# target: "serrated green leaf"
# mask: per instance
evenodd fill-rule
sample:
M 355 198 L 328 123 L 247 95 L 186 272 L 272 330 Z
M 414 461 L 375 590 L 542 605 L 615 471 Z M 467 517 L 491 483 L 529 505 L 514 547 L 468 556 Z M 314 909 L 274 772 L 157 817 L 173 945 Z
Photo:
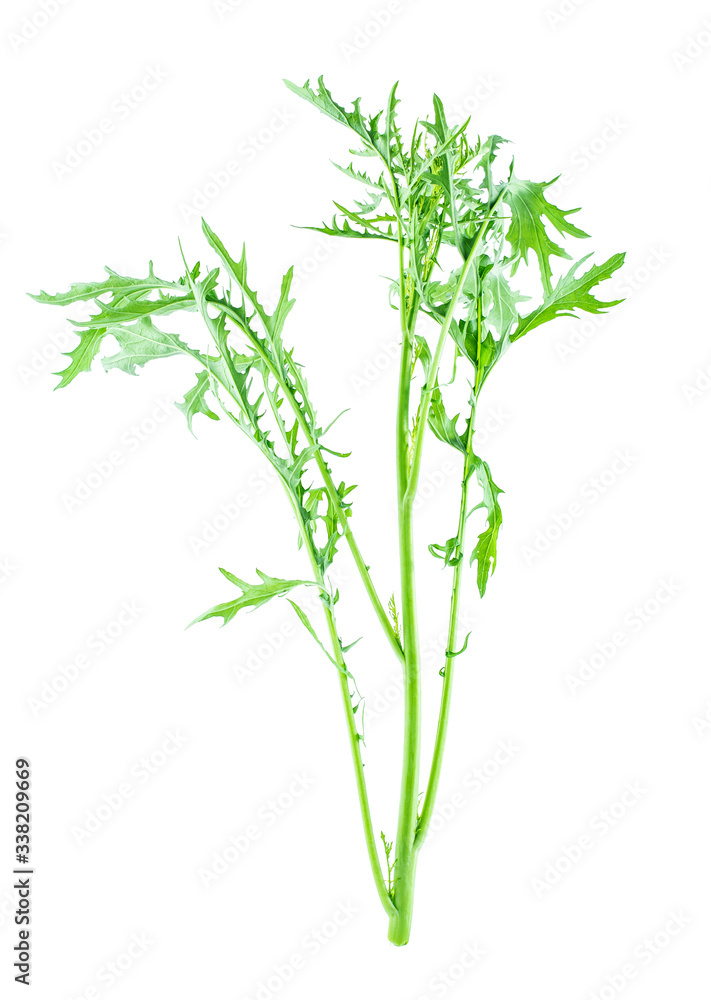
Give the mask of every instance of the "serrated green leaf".
M 287 580 L 271 577 L 258 570 L 256 571 L 262 583 L 250 584 L 226 570 L 221 568 L 223 575 L 241 591 L 241 595 L 233 600 L 215 606 L 196 618 L 190 625 L 215 617 L 223 617 L 223 626 L 232 620 L 240 610 L 251 607 L 256 608 L 262 606 L 273 598 L 282 596 L 298 586 L 319 586 L 316 582 L 304 580 Z
M 135 376 L 137 366 L 141 367 L 149 361 L 181 354 L 185 354 L 195 359 L 200 359 L 199 353 L 191 349 L 175 335 L 161 331 L 154 325 L 151 319 L 146 317 L 131 326 L 113 326 L 108 331 L 119 343 L 121 350 L 115 354 L 103 359 L 103 365 L 106 371 L 116 368 Z
M 214 420 L 219 420 L 218 416 L 209 406 L 205 398 L 205 394 L 210 387 L 210 374 L 206 371 L 202 371 L 197 374 L 196 385 L 186 393 L 182 402 L 176 402 L 176 408 L 185 415 L 190 432 L 194 434 L 192 425 L 193 419 L 199 412 Z
M 511 246 L 513 256 L 512 274 L 516 272 L 520 260 L 527 264 L 529 250 L 533 250 L 538 259 L 542 281 L 546 292 L 551 291 L 551 277 L 550 256 L 570 259 L 570 255 L 550 238 L 546 230 L 545 219 L 549 222 L 559 234 L 585 238 L 589 235 L 569 222 L 566 217 L 580 209 L 562 210 L 546 200 L 544 192 L 555 180 L 540 183 L 520 180 L 512 174 L 504 187 L 503 198 L 512 211 L 505 237 Z
M 90 371 L 91 365 L 100 350 L 102 340 L 106 333 L 106 329 L 93 329 L 80 332 L 80 341 L 73 351 L 67 352 L 64 356 L 71 359 L 69 366 L 56 374 L 62 377 L 55 389 L 64 387 L 71 383 L 78 374 Z
M 260 303 L 256 291 L 248 284 L 246 249 L 244 245 L 240 261 L 233 259 L 220 239 L 203 218 L 202 223 L 203 231 L 210 245 L 218 255 L 225 269 L 252 307 L 262 323 L 273 347 L 277 352 L 277 356 L 282 357 L 281 336 L 286 319 L 296 301 L 289 296 L 293 278 L 293 266 L 288 270 L 283 278 L 278 303 L 274 312 L 270 315 Z
M 495 264 L 485 275 L 482 280 L 483 296 L 483 308 L 488 327 L 492 325 L 500 336 L 504 336 L 509 333 L 513 325 L 519 318 L 518 303 L 530 300 L 530 296 L 521 295 L 518 291 L 512 288 L 506 276 L 505 269 L 499 264 Z
M 487 524 L 480 534 L 470 559 L 470 565 L 477 561 L 477 584 L 480 596 L 484 596 L 488 580 L 495 570 L 497 558 L 497 540 L 502 521 L 502 511 L 497 497 L 503 492 L 494 482 L 488 464 L 477 456 L 473 455 L 470 474 L 474 471 L 483 492 L 483 500 L 468 513 L 483 508 L 487 511 Z
M 486 192 L 488 202 L 490 203 L 494 200 L 495 192 L 492 174 L 493 163 L 500 146 L 510 141 L 494 133 L 481 143 L 477 152 L 480 156 L 476 166 L 482 168 L 484 175 L 484 185 Z
M 446 412 L 441 392 L 438 388 L 431 393 L 431 403 L 429 413 L 429 425 L 436 437 L 444 443 L 448 444 L 464 454 L 466 453 L 466 438 L 457 432 L 456 427 L 457 417 L 451 418 Z
M 516 341 L 536 327 L 560 316 L 576 316 L 575 310 L 596 314 L 605 312 L 624 300 L 601 301 L 590 294 L 590 290 L 604 280 L 608 279 L 624 263 L 625 253 L 614 255 L 601 265 L 594 265 L 578 278 L 574 273 L 592 255 L 587 255 L 573 265 L 565 276 L 560 278 L 555 287 L 545 298 L 541 306 L 520 318 L 515 330 L 511 336 L 511 342 Z
M 99 282 L 78 283 L 72 284 L 68 292 L 51 294 L 43 291 L 37 294 L 30 294 L 31 298 L 41 303 L 60 305 L 66 305 L 81 301 L 94 300 L 107 293 L 111 293 L 114 298 L 120 298 L 130 293 L 146 293 L 158 289 L 166 289 L 185 290 L 180 282 L 170 282 L 159 278 L 154 274 L 152 262 L 149 266 L 149 275 L 145 278 L 136 278 L 120 275 L 106 266 L 105 270 L 109 277 Z

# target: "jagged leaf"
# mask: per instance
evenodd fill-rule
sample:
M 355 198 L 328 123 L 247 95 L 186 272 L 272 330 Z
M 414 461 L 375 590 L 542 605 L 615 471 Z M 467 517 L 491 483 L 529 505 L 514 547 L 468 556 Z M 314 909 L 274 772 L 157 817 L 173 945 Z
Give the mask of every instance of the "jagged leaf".
M 601 301 L 590 294 L 590 290 L 602 281 L 608 279 L 624 263 L 625 253 L 619 253 L 614 255 L 601 265 L 594 265 L 581 276 L 576 277 L 575 272 L 592 255 L 587 255 L 573 265 L 565 276 L 560 278 L 555 287 L 545 298 L 541 306 L 519 319 L 517 326 L 511 337 L 512 343 L 536 327 L 559 316 L 576 316 L 575 309 L 595 314 L 604 312 L 624 300 Z
M 583 239 L 589 235 L 569 222 L 566 217 L 580 209 L 562 210 L 547 201 L 543 192 L 556 180 L 541 183 L 521 180 L 513 176 L 513 165 L 511 175 L 504 188 L 503 198 L 511 210 L 511 216 L 505 237 L 511 246 L 513 256 L 512 273 L 515 273 L 520 261 L 527 263 L 529 250 L 533 250 L 538 259 L 544 289 L 549 292 L 551 288 L 551 277 L 550 256 L 570 259 L 570 255 L 549 237 L 544 220 L 548 221 L 560 235 L 571 235 Z
M 512 288 L 507 278 L 505 270 L 500 264 L 496 264 L 483 276 L 483 307 L 488 327 L 492 325 L 500 336 L 504 336 L 510 332 L 512 326 L 519 318 L 518 303 L 529 300 L 530 296 L 521 295 L 518 291 Z
M 89 371 L 92 363 L 100 349 L 103 338 L 106 333 L 106 329 L 99 328 L 80 332 L 80 341 L 73 351 L 68 352 L 64 355 L 71 359 L 69 366 L 56 374 L 62 377 L 55 389 L 64 387 L 71 383 L 78 374 Z
M 29 296 L 41 303 L 60 305 L 66 305 L 81 301 L 87 301 L 99 298 L 106 293 L 111 293 L 115 300 L 129 293 L 147 293 L 157 289 L 176 289 L 184 293 L 185 289 L 181 282 L 170 282 L 159 278 L 153 273 L 152 261 L 149 265 L 149 275 L 145 278 L 135 278 L 121 275 L 105 266 L 105 270 L 109 277 L 99 282 L 85 282 L 72 284 L 67 292 L 51 294 L 44 291 Z
M 176 407 L 185 415 L 190 432 L 194 434 L 192 424 L 195 415 L 201 413 L 214 420 L 219 420 L 218 416 L 209 406 L 205 398 L 205 394 L 210 387 L 210 374 L 206 371 L 202 371 L 197 374 L 196 385 L 186 393 L 182 402 L 176 402 Z
M 432 392 L 429 416 L 429 425 L 436 437 L 442 442 L 450 445 L 464 454 L 466 453 L 466 438 L 457 432 L 456 427 L 457 417 L 452 418 L 447 414 L 441 392 L 438 388 Z
M 174 334 L 166 333 L 157 328 L 149 317 L 145 317 L 132 326 L 112 326 L 108 331 L 119 343 L 121 350 L 115 354 L 103 359 L 103 365 L 106 371 L 116 368 L 135 376 L 137 366 L 141 367 L 149 361 L 181 354 L 185 354 L 200 361 L 199 353 L 191 349 Z
M 468 513 L 483 508 L 487 511 L 487 523 L 479 537 L 470 559 L 470 565 L 477 561 L 477 584 L 480 596 L 484 596 L 489 577 L 495 571 L 497 556 L 497 540 L 502 521 L 502 514 L 498 496 L 503 492 L 494 482 L 487 462 L 474 455 L 472 457 L 471 471 L 475 473 L 483 492 L 483 500 Z
M 287 580 L 271 577 L 259 570 L 255 571 L 262 581 L 257 584 L 250 584 L 224 569 L 220 568 L 223 575 L 241 591 L 241 595 L 233 600 L 215 606 L 196 618 L 190 625 L 215 617 L 223 617 L 223 625 L 231 621 L 240 610 L 251 607 L 256 608 L 262 606 L 273 598 L 282 596 L 298 586 L 319 586 L 314 581 L 300 580 Z

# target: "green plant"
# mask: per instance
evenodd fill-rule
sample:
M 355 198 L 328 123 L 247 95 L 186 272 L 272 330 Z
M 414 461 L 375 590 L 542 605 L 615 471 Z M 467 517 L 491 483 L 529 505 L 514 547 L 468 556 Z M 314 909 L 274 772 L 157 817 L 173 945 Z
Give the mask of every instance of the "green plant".
M 468 647 L 458 636 L 459 609 L 466 566 L 476 566 L 476 585 L 482 597 L 495 566 L 502 515 L 498 489 L 487 463 L 474 452 L 476 412 L 483 386 L 508 348 L 535 328 L 559 316 L 603 312 L 618 302 L 597 300 L 590 291 L 623 264 L 623 253 L 581 272 L 585 256 L 554 281 L 551 258 L 571 258 L 550 236 L 586 237 L 565 212 L 546 200 L 547 184 L 520 180 L 511 166 L 498 180 L 498 158 L 505 140 L 496 135 L 470 144 L 465 126 L 450 128 L 440 99 L 435 96 L 433 119 L 418 121 L 407 143 L 398 124 L 395 86 L 384 111 L 366 118 L 357 100 L 350 111 L 335 102 L 321 79 L 316 90 L 287 83 L 290 89 L 356 135 L 360 146 L 351 152 L 377 167 L 371 174 L 349 165 L 338 168 L 367 190 L 351 209 L 338 204 L 332 223 L 313 228 L 333 236 L 391 241 L 398 268 L 391 304 L 399 311 L 402 346 L 396 410 L 395 447 L 401 595 L 383 604 L 351 528 L 352 487 L 334 477 L 331 461 L 347 458 L 324 443 L 333 424 L 320 425 L 301 366 L 283 340 L 284 325 L 294 303 L 290 296 L 292 270 L 285 275 L 275 312 L 266 312 L 249 282 L 245 252 L 235 260 L 206 222 L 202 228 L 220 266 L 204 271 L 198 263 L 176 280 L 159 279 L 151 265 L 145 278 L 124 277 L 111 270 L 102 282 L 73 285 L 67 293 L 36 295 L 37 301 L 62 305 L 92 300 L 99 309 L 90 319 L 76 323 L 80 339 L 61 375 L 60 388 L 90 368 L 110 334 L 119 350 L 103 358 L 103 367 L 132 373 L 153 359 L 186 354 L 197 366 L 196 382 L 178 405 L 192 430 L 194 417 L 226 418 L 249 438 L 275 470 L 287 496 L 309 568 L 309 579 L 278 579 L 258 570 L 253 584 L 222 569 L 237 594 L 195 620 L 219 617 L 227 624 L 242 608 L 256 607 L 305 585 L 318 588 L 324 616 L 325 638 L 294 599 L 287 598 L 304 627 L 338 671 L 368 854 L 378 894 L 389 920 L 389 940 L 402 946 L 410 936 L 417 855 L 428 833 L 440 777 L 451 701 L 455 659 Z M 393 843 L 380 834 L 385 853 L 383 869 L 368 800 L 358 717 L 361 702 L 335 618 L 340 595 L 328 578 L 340 542 L 346 543 L 390 649 L 404 670 L 404 746 L 397 830 Z M 436 739 L 423 797 L 420 804 L 421 686 L 413 527 L 413 511 L 427 431 L 459 453 L 462 475 L 455 532 L 428 549 L 452 574 L 447 645 L 441 670 L 442 688 Z M 206 352 L 161 329 L 164 318 L 178 311 L 199 312 L 213 344 Z M 538 303 L 522 313 L 523 295 L 513 279 L 525 265 L 537 266 L 541 287 Z M 465 534 L 470 514 L 483 510 L 481 530 L 468 558 Z M 469 495 L 473 479 L 477 481 L 480 500 L 472 506 Z M 424 315 L 427 334 L 416 332 L 416 321 Z M 459 408 L 449 402 L 459 394 Z M 220 273 L 229 284 L 219 287 Z

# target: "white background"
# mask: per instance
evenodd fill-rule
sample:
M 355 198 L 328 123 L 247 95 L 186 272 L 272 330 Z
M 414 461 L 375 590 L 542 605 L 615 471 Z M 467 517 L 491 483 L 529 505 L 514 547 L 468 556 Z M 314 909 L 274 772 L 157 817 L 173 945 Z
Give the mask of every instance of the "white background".
M 34 773 L 34 995 L 40 998 L 269 997 L 561 997 L 708 997 L 711 690 L 708 668 L 709 425 L 707 292 L 709 7 L 691 0 L 655 7 L 640 2 L 480 3 L 410 0 L 383 15 L 383 3 L 285 3 L 137 0 L 40 6 L 8 0 L 2 8 L 2 192 L 0 262 L 4 311 L 2 535 L 3 692 L 0 977 L 4 996 L 23 991 L 13 980 L 11 772 L 16 755 L 30 757 Z M 476 621 L 468 653 L 460 659 L 436 832 L 421 856 L 412 944 L 395 950 L 369 879 L 336 680 L 285 604 L 184 631 L 188 620 L 231 593 L 216 567 L 286 576 L 304 573 L 284 501 L 248 444 L 225 426 L 197 418 L 197 442 L 171 405 L 193 382 L 183 361 L 150 365 L 138 378 L 98 370 L 55 394 L 58 346 L 73 344 L 63 312 L 34 304 L 24 293 L 99 278 L 104 263 L 123 273 L 180 275 L 179 236 L 191 261 L 204 254 L 193 200 L 203 191 L 202 211 L 235 254 L 246 240 L 254 282 L 267 298 L 292 262 L 303 272 L 289 331 L 324 419 L 350 406 L 332 439 L 354 455 L 343 476 L 356 483 L 354 525 L 385 600 L 395 586 L 392 436 L 397 324 L 382 276 L 396 270 L 390 246 L 352 241 L 319 248 L 317 234 L 294 227 L 330 217 L 330 202 L 360 194 L 328 162 L 347 160 L 348 135 L 282 87 L 322 73 L 342 103 L 362 94 L 367 110 L 380 108 L 394 79 L 400 79 L 404 122 L 428 112 L 432 92 L 473 115 L 472 132 L 510 137 L 520 176 L 543 180 L 564 172 L 555 192 L 563 207 L 576 206 L 598 260 L 627 249 L 627 266 L 608 287 L 628 301 L 595 324 L 562 319 L 517 343 L 488 385 L 478 446 L 505 492 L 498 567 L 483 603 L 468 579 L 464 613 Z M 342 556 L 344 639 L 365 636 L 351 664 L 377 720 L 369 727 L 367 763 L 377 827 L 395 833 L 401 714 L 396 669 Z M 420 532 L 427 748 L 436 711 L 448 581 L 424 547 L 453 533 L 458 499 L 448 451 L 435 443 L 427 451 Z M 200 874 L 252 824 L 260 836 L 207 888 Z M 113 128 L 71 170 L 56 167 L 106 117 Z M 272 824 L 269 801 L 287 792 L 297 773 L 309 787 Z M 80 828 L 127 783 L 131 795 L 88 836 Z M 79 504 L 67 504 L 79 483 L 107 462 L 113 473 Z M 116 620 L 124 601 L 141 608 L 108 647 L 96 635 Z M 573 694 L 569 680 L 597 651 L 614 651 Z M 322 945 L 313 942 L 339 906 L 354 914 Z M 123 99 L 151 72 L 162 80 L 132 108 Z M 240 167 L 221 192 L 209 186 L 230 160 Z M 583 511 L 564 532 L 554 526 L 574 501 Z M 563 854 L 583 836 L 590 846 L 573 865 Z M 226 528 L 220 514 L 239 494 L 243 507 Z M 216 539 L 196 553 L 194 542 L 217 519 Z M 662 606 L 653 599 L 664 580 L 675 595 Z M 182 745 L 166 757 L 160 748 L 172 732 Z M 672 913 L 682 914 L 678 935 L 663 933 Z M 619 451 L 628 455 L 625 473 L 609 472 Z M 70 684 L 72 664 L 81 653 L 89 662 Z M 285 981 L 294 954 L 303 966 Z M 471 969 L 459 960 L 484 951 Z

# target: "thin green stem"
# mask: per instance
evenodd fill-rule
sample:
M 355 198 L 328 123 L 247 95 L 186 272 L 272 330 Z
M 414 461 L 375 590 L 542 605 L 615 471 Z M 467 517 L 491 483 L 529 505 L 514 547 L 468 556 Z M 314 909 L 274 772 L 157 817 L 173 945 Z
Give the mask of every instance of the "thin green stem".
M 362 823 L 370 866 L 378 895 L 387 915 L 392 919 L 397 911 L 390 896 L 379 858 L 377 842 L 375 837 L 360 745 L 361 739 L 357 729 L 349 684 L 349 678 L 333 610 L 330 604 L 322 599 L 324 614 L 334 657 L 339 669 L 339 683 L 348 731 L 349 744 L 354 771 Z M 294 512 L 316 581 L 325 591 L 325 579 L 314 550 L 313 540 L 304 522 L 294 497 L 284 483 L 286 492 Z
M 467 257 L 462 267 L 456 287 L 443 321 L 438 340 L 432 359 L 429 374 L 423 389 L 418 424 L 416 432 L 406 498 L 411 504 L 416 494 L 432 395 L 438 383 L 438 374 L 442 356 L 456 308 L 465 282 L 475 258 L 477 249 L 491 222 L 495 217 L 496 209 L 503 195 L 503 188 L 492 205 L 488 216 L 480 225 Z
M 457 637 L 460 595 L 464 563 L 464 549 L 468 501 L 468 485 L 471 474 L 471 445 L 474 427 L 476 404 L 473 400 L 468 425 L 466 449 L 463 465 L 463 471 L 456 551 L 459 556 L 459 560 L 454 568 L 450 605 L 449 619 L 445 657 L 443 686 L 433 755 L 427 787 L 422 806 L 415 843 L 416 850 L 420 849 L 426 838 L 433 813 L 441 772 L 448 725 L 453 683 L 454 654 L 457 648 Z

